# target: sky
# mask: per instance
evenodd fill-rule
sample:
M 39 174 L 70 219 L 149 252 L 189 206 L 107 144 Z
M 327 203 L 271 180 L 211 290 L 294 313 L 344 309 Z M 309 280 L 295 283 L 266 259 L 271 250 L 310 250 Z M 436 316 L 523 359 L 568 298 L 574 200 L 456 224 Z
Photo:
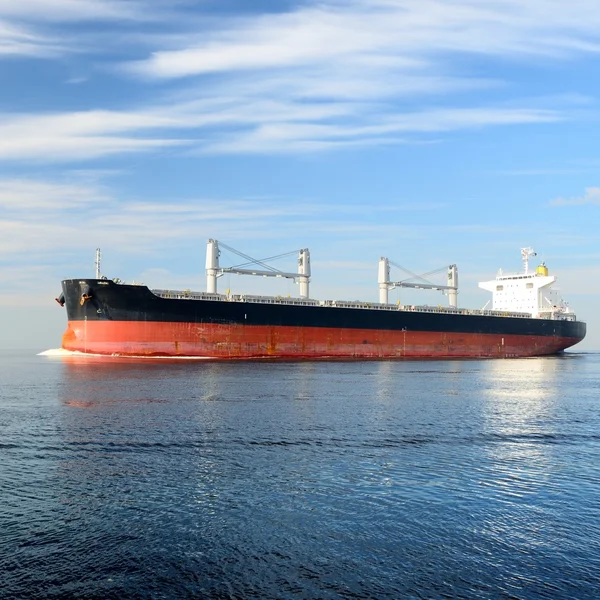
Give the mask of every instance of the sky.
M 600 350 L 600 317 L 596 309 L 600 291 L 600 14 L 596 0 L 227 0 L 0 0 L 0 348 L 56 349 L 66 325 L 66 313 L 54 301 L 63 278 L 94 276 L 95 248 L 102 248 L 102 274 L 159 288 L 205 290 L 205 242 L 211 237 L 258 259 L 309 248 L 312 257 L 311 298 L 378 301 L 377 260 L 382 256 L 418 275 L 451 264 L 459 265 L 459 306 L 481 309 L 490 297 L 476 283 L 521 269 L 520 248 L 532 246 L 558 280 L 557 287 L 589 330 L 578 350 Z M 298 295 L 297 285 L 289 281 L 227 275 L 218 280 L 221 292 Z M 390 293 L 392 303 L 447 304 L 440 292 L 403 290 Z M 296 270 L 295 256 L 271 263 L 283 271 Z M 241 260 L 224 250 L 220 265 L 235 266 Z M 392 279 L 406 279 L 406 272 L 393 266 Z

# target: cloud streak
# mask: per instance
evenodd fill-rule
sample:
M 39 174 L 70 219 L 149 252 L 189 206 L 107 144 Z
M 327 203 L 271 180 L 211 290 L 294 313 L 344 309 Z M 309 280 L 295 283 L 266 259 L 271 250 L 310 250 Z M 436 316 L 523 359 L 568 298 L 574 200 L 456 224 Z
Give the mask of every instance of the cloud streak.
M 553 0 L 531 0 L 528 4 L 511 0 L 490 0 L 484 4 L 470 0 L 363 0 L 304 2 L 287 11 L 218 19 L 206 9 L 192 11 L 185 1 L 168 5 L 152 0 L 35 0 L 26 4 L 0 0 L 0 27 L 7 32 L 0 52 L 51 57 L 73 52 L 95 52 L 104 59 L 103 67 L 110 77 L 124 77 L 134 84 L 172 82 L 152 104 L 143 101 L 110 110 L 76 110 L 43 114 L 0 114 L 0 160 L 48 162 L 90 160 L 107 156 L 161 151 L 166 148 L 198 154 L 241 154 L 307 153 L 365 146 L 416 143 L 438 139 L 440 133 L 495 126 L 553 123 L 569 118 L 569 105 L 539 107 L 534 100 L 518 101 L 501 98 L 506 83 L 483 75 L 469 60 L 557 57 L 564 58 L 599 52 L 600 15 L 593 0 L 573 0 L 569 5 Z M 106 36 L 115 34 L 117 26 L 129 49 L 143 58 L 126 62 L 124 55 L 112 54 Z M 459 100 L 461 93 L 474 90 L 488 91 L 488 100 L 466 105 Z M 79 21 L 93 24 L 87 36 L 71 27 Z M 153 43 L 156 49 L 148 55 L 147 44 Z M 125 36 L 135 26 L 137 35 Z
M 96 28 L 101 30 L 111 24 L 126 28 L 137 28 L 140 23 L 165 22 L 179 17 L 176 3 L 169 7 L 160 1 L 152 0 L 29 0 L 25 2 L 10 0 L 0 0 L 0 59 L 23 57 L 42 59 L 54 59 L 69 55 L 76 55 L 85 52 L 99 52 L 100 48 L 93 48 L 92 42 L 97 33 L 86 36 L 72 30 L 72 25 L 79 23 L 91 23 Z M 107 38 L 99 42 L 106 44 Z
M 549 202 L 549 206 L 600 206 L 600 187 L 591 187 L 587 188 L 582 196 L 566 198 L 562 197 L 557 198 Z
M 592 0 L 575 0 L 575 5 L 537 0 L 523 4 L 514 0 L 491 0 L 483 4 L 469 0 L 421 0 L 357 0 L 342 2 L 333 0 L 303 3 L 292 11 L 221 22 L 217 27 L 199 34 L 183 35 L 178 48 L 158 49 L 145 58 L 123 64 L 123 71 L 151 80 L 202 81 L 219 73 L 219 84 L 207 88 L 216 98 L 228 90 L 245 104 L 255 106 L 254 118 L 243 122 L 242 131 L 224 131 L 220 139 L 209 141 L 199 150 L 217 153 L 311 152 L 363 145 L 394 144 L 415 141 L 414 135 L 407 139 L 404 133 L 441 132 L 481 126 L 553 122 L 566 118 L 556 110 L 545 110 L 526 104 L 518 109 L 495 105 L 462 107 L 444 100 L 445 108 L 435 106 L 437 96 L 475 89 L 502 89 L 503 82 L 481 77 L 479 71 L 469 68 L 469 61 L 493 58 L 511 62 L 516 59 L 533 62 L 551 57 L 565 59 L 599 51 L 600 16 Z M 255 100 L 273 98 L 292 112 L 296 108 L 353 105 L 345 114 L 303 122 L 283 118 L 278 121 Z M 429 97 L 430 110 L 415 111 L 412 99 Z
M 102 185 L 81 183 L 76 184 L 42 180 L 0 179 L 0 262 L 8 260 L 31 263 L 43 262 L 50 248 L 55 253 L 80 251 L 101 242 L 110 245 L 116 252 L 151 253 L 162 246 L 180 247 L 194 240 L 219 234 L 231 239 L 252 239 L 255 231 L 269 223 L 278 225 L 272 227 L 272 236 L 284 239 L 289 232 L 280 223 L 287 223 L 290 230 L 296 227 L 298 217 L 308 218 L 312 215 L 338 214 L 337 208 L 305 203 L 287 203 L 266 199 L 232 200 L 201 197 L 177 201 L 167 204 L 143 200 L 119 199 Z
M 95 203 L 105 202 L 110 196 L 100 190 L 84 185 L 56 183 L 26 179 L 5 179 L 0 181 L 0 205 L 5 215 L 15 211 L 22 215 L 24 212 L 41 210 L 50 212 L 76 208 Z
M 323 107 L 296 107 L 275 102 L 257 103 L 248 108 L 241 100 L 234 104 L 225 99 L 220 110 L 214 101 L 208 109 L 202 103 L 155 107 L 137 112 L 95 111 L 40 115 L 0 115 L 0 159 L 7 161 L 33 160 L 46 162 L 81 161 L 110 155 L 145 152 L 167 147 L 180 147 L 203 153 L 232 153 L 309 152 L 346 146 L 393 143 L 409 143 L 422 140 L 424 135 L 466 129 L 505 125 L 547 123 L 559 121 L 565 117 L 556 111 L 521 108 L 460 108 L 377 115 L 367 119 L 359 110 L 351 114 L 352 106 L 342 105 Z M 174 137 L 157 136 L 157 132 L 175 133 Z M 398 137 L 417 133 L 417 138 Z
M 28 57 L 37 57 L 54 58 L 60 55 L 64 52 L 64 48 L 57 38 L 40 33 L 36 29 L 17 25 L 0 19 L 0 58 L 21 56 Z
M 90 21 L 116 21 L 129 20 L 134 21 L 154 19 L 159 19 L 165 14 L 161 9 L 161 3 L 151 0 L 29 0 L 25 2 L 16 2 L 12 0 L 0 0 L 0 18 L 32 22 L 49 22 L 62 23 Z
M 0 159 L 13 161 L 27 159 L 54 162 L 64 160 L 85 160 L 107 155 L 146 151 L 160 147 L 179 145 L 186 142 L 175 139 L 141 137 L 149 131 L 171 129 L 178 126 L 178 121 L 167 116 L 154 115 L 144 112 L 99 111 L 93 111 L 49 114 L 43 115 L 0 115 Z
M 571 3 L 535 0 L 525 3 L 514 0 L 493 0 L 483 3 L 466 0 L 435 0 L 411 1 L 355 0 L 341 3 L 334 1 L 305 4 L 288 13 L 267 14 L 238 21 L 232 26 L 189 37 L 186 45 L 178 50 L 156 50 L 149 58 L 128 64 L 129 71 L 155 78 L 178 78 L 217 72 L 255 70 L 329 64 L 381 67 L 391 71 L 427 71 L 438 61 L 440 53 L 509 56 L 565 56 L 582 52 L 599 52 L 598 33 L 600 17 L 592 0 L 575 0 Z

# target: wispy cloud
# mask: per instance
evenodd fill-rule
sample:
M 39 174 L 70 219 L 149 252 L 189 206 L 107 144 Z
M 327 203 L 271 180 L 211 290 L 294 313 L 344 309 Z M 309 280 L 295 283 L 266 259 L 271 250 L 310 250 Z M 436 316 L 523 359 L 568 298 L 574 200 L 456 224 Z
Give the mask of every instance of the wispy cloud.
M 39 22 L 47 21 L 54 22 L 95 21 L 101 20 L 114 21 L 126 19 L 134 20 L 158 18 L 163 14 L 161 10 L 161 3 L 154 0 L 29 0 L 25 2 L 16 2 L 12 0 L 0 0 L 0 18 L 11 19 L 18 19 L 22 21 Z
M 9 160 L 31 159 L 52 162 L 63 160 L 84 160 L 112 154 L 146 151 L 160 147 L 178 145 L 186 142 L 181 140 L 156 137 L 143 137 L 148 131 L 168 129 L 178 125 L 177 120 L 165 116 L 155 115 L 140 111 L 130 113 L 98 110 L 94 111 L 63 113 L 43 115 L 0 115 L 0 159 Z
M 87 77 L 72 77 L 66 80 L 65 79 L 65 83 L 71 85 L 76 85 L 84 83 L 89 80 L 88 79 Z
M 492 173 L 504 176 L 513 176 L 517 177 L 522 176 L 531 176 L 533 177 L 538 176 L 542 177 L 566 175 L 582 174 L 592 172 L 596 172 L 595 168 L 591 167 L 583 168 L 585 167 L 561 168 L 540 168 L 518 169 L 495 171 Z
M 372 145 L 410 143 L 423 140 L 423 134 L 428 134 L 492 126 L 557 122 L 565 117 L 559 113 L 547 110 L 475 107 L 470 109 L 463 108 L 412 112 L 394 115 L 380 115 L 366 122 L 361 120 L 365 116 L 358 114 L 342 123 L 327 123 L 313 124 L 301 122 L 295 123 L 288 121 L 258 123 L 253 127 L 248 126 L 245 132 L 223 133 L 220 140 L 207 143 L 198 149 L 203 152 L 220 153 L 311 152 L 358 145 Z M 422 134 L 417 137 L 405 134 Z
M 414 142 L 416 137 L 401 134 L 447 131 L 480 126 L 552 122 L 567 117 L 563 99 L 560 110 L 526 101 L 519 106 L 514 104 L 461 107 L 445 98 L 441 109 L 434 99 L 471 89 L 502 89 L 503 82 L 483 77 L 480 71 L 469 67 L 469 58 L 531 61 L 571 57 L 600 51 L 597 39 L 600 17 L 592 0 L 575 0 L 576 6 L 538 0 L 526 3 L 511 0 L 492 0 L 483 4 L 467 0 L 429 0 L 421 2 L 406 0 L 329 0 L 299 4 L 294 10 L 219 22 L 212 30 L 182 36 L 178 47 L 157 49 L 144 59 L 124 63 L 123 71 L 154 80 L 204 81 L 202 95 L 211 94 L 213 99 L 238 98 L 241 105 L 253 106 L 253 118 L 241 121 L 242 129 L 225 132 L 198 148 L 203 152 L 232 153 L 309 152 L 366 145 Z M 342 110 L 342 114 L 299 120 L 282 116 L 278 121 L 260 100 L 268 98 L 289 111 L 326 106 Z M 418 97 L 433 108 L 416 113 L 410 99 Z M 221 74 L 216 81 L 206 77 Z
M 565 198 L 561 197 L 555 199 L 549 202 L 549 206 L 581 206 L 585 205 L 592 206 L 600 206 L 600 187 L 591 187 L 587 188 L 582 196 Z
M 346 0 L 303 1 L 288 10 L 271 13 L 254 11 L 241 16 L 217 19 L 205 6 L 192 10 L 187 2 L 163 3 L 153 0 L 35 0 L 25 3 L 0 0 L 0 26 L 7 30 L 4 52 L 52 56 L 66 52 L 92 51 L 103 57 L 106 76 L 135 76 L 133 83 L 171 81 L 171 89 L 152 103 L 139 103 L 112 110 L 83 110 L 49 114 L 0 114 L 0 159 L 15 161 L 76 161 L 176 147 L 194 153 L 304 153 L 378 145 L 427 142 L 441 132 L 496 126 L 550 123 L 570 118 L 570 103 L 563 99 L 552 105 L 529 98 L 521 102 L 500 96 L 467 105 L 458 98 L 467 90 L 503 91 L 506 82 L 485 76 L 468 61 L 493 56 L 506 61 L 596 53 L 600 16 L 593 0 L 575 0 L 567 5 L 557 1 L 491 0 L 483 4 L 469 0 Z M 112 54 L 104 36 L 129 32 L 136 27 L 126 46 L 142 59 L 126 61 L 123 54 Z M 80 32 L 70 26 L 76 22 L 91 22 L 90 31 Z M 148 53 L 148 43 L 154 44 L 155 51 Z
M 266 199 L 237 200 L 205 197 L 182 199 L 168 204 L 151 202 L 147 200 L 118 198 L 102 185 L 91 183 L 66 183 L 59 181 L 4 179 L 0 181 L 0 259 L 29 263 L 44 262 L 49 253 L 75 252 L 102 242 L 111 246 L 115 252 L 151 253 L 164 246 L 180 247 L 200 238 L 222 235 L 230 239 L 252 239 L 257 229 L 271 223 L 272 236 L 284 239 L 296 225 L 298 217 L 309 218 L 315 215 L 338 214 L 340 209 L 310 203 L 284 202 Z
M 15 211 L 20 213 L 39 210 L 50 211 L 62 210 L 99 202 L 104 202 L 110 197 L 99 189 L 83 185 L 45 182 L 26 179 L 0 179 L 0 205 L 5 215 Z
M 135 112 L 95 111 L 38 115 L 0 115 L 0 159 L 13 161 L 30 160 L 49 162 L 87 160 L 108 155 L 143 152 L 168 147 L 183 147 L 202 153 L 232 153 L 311 152 L 345 146 L 396 143 L 413 143 L 424 139 L 401 137 L 407 134 L 429 134 L 464 129 L 515 124 L 555 122 L 563 118 L 560 113 L 549 110 L 506 108 L 438 109 L 394 115 L 384 114 L 367 118 L 357 107 L 351 115 L 352 107 L 346 104 L 321 107 L 298 107 L 275 102 L 255 103 L 250 107 L 243 105 L 243 100 L 233 105 L 227 98 L 219 109 L 217 102 L 154 107 Z M 156 132 L 176 134 L 172 137 L 160 136 Z
M 372 207 L 368 222 L 356 223 L 356 214 L 365 212 L 354 206 L 342 206 L 303 199 L 259 198 L 238 199 L 199 197 L 173 199 L 171 203 L 153 202 L 147 199 L 119 197 L 106 186 L 80 176 L 77 172 L 64 177 L 78 182 L 17 179 L 0 179 L 0 260 L 34 265 L 47 262 L 51 255 L 72 254 L 101 245 L 111 247 L 113 253 L 155 255 L 197 246 L 199 240 L 215 236 L 233 242 L 244 241 L 256 244 L 256 232 L 261 231 L 260 237 L 287 243 L 303 231 L 301 245 L 308 238 L 355 238 L 359 232 L 362 244 L 367 240 L 379 243 L 383 234 L 391 240 L 400 235 L 404 238 L 425 238 L 432 233 L 448 229 L 432 224 L 422 228 L 395 223 L 394 214 L 407 210 L 435 211 L 443 210 L 445 205 L 436 203 L 421 206 L 397 201 Z
M 139 23 L 156 22 L 164 22 L 177 17 L 177 1 L 169 5 L 156 0 L 30 0 L 23 2 L 12 0 L 0 0 L 0 59 L 14 56 L 33 57 L 40 59 L 52 59 L 72 54 L 79 54 L 85 51 L 94 53 L 110 51 L 111 47 L 106 38 L 99 39 L 98 30 L 104 25 L 117 24 L 121 27 L 139 27 Z M 68 27 L 80 22 L 91 23 L 95 27 L 86 35 L 73 30 Z M 104 48 L 93 48 L 94 38 L 103 43 Z
M 354 64 L 358 68 L 385 68 L 390 71 L 425 71 L 439 60 L 439 54 L 445 52 L 513 56 L 565 56 L 579 52 L 599 52 L 597 32 L 600 19 L 594 0 L 576 0 L 572 3 L 536 0 L 525 3 L 514 0 L 492 0 L 483 4 L 467 0 L 428 0 L 420 2 L 409 0 L 352 0 L 344 2 L 330 0 L 303 4 L 292 12 L 263 15 L 236 21 L 231 26 L 189 37 L 186 46 L 176 50 L 156 50 L 149 58 L 129 64 L 129 70 L 149 77 L 174 78 L 224 71 L 256 70 L 326 64 Z
M 17 56 L 54 58 L 63 53 L 64 48 L 58 38 L 41 33 L 36 29 L 11 23 L 0 18 L 0 58 Z
M 600 51 L 597 34 L 600 18 L 595 0 L 576 0 L 566 3 L 555 0 L 490 0 L 484 3 L 467 0 L 303 0 L 287 11 L 261 12 L 257 7 L 242 16 L 216 19 L 219 7 L 208 3 L 204 6 L 184 1 L 163 2 L 159 0 L 31 0 L 27 2 L 0 0 L 0 20 L 7 25 L 58 25 L 82 22 L 93 23 L 96 27 L 105 23 L 115 23 L 122 27 L 131 26 L 134 33 L 151 35 L 159 42 L 170 36 L 171 42 L 167 47 L 157 48 L 148 57 L 128 64 L 129 70 L 153 78 L 176 78 L 216 72 L 324 66 L 328 65 L 347 70 L 386 69 L 391 73 L 412 71 L 421 75 L 432 66 L 440 74 L 441 57 L 446 53 L 510 56 L 567 56 Z M 149 22 L 160 25 L 145 33 L 139 26 Z M 62 34 L 72 38 L 74 32 L 66 29 Z

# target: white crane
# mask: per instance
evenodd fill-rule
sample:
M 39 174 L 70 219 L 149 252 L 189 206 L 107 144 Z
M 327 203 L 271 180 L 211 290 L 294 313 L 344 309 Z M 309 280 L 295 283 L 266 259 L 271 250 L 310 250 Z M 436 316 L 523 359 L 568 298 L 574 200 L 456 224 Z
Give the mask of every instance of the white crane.
M 412 277 L 422 280 L 420 282 L 396 281 L 390 281 L 390 262 L 388 258 L 381 257 L 379 261 L 379 272 L 378 276 L 379 290 L 379 302 L 383 304 L 388 304 L 388 292 L 396 288 L 430 289 L 435 290 L 448 290 L 449 304 L 452 307 L 457 307 L 458 279 L 458 270 L 455 264 L 449 266 L 447 275 L 448 285 L 431 284 L 421 277 L 411 273 Z
M 236 267 L 230 267 L 222 268 L 219 264 L 220 249 L 218 240 L 209 239 L 207 243 L 206 264 L 207 286 L 207 293 L 217 294 L 217 278 L 226 273 L 242 274 L 269 277 L 278 277 L 292 279 L 299 282 L 300 290 L 300 298 L 309 299 L 309 284 L 311 272 L 310 267 L 310 254 L 308 249 L 302 249 L 298 251 L 298 273 L 289 273 L 280 271 L 269 266 L 263 261 L 271 259 L 257 260 L 239 252 L 221 242 L 221 246 L 235 253 L 249 261 L 249 264 L 256 264 L 261 266 L 265 269 L 251 269 Z M 280 258 L 278 256 L 270 258 Z

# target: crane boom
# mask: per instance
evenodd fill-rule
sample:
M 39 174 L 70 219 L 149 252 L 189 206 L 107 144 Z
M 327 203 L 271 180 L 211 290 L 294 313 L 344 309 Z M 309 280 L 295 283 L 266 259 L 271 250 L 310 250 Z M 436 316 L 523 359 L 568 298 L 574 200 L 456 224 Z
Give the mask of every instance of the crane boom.
M 391 289 L 399 287 L 418 289 L 446 290 L 455 290 L 458 288 L 455 286 L 446 286 L 434 284 L 415 283 L 405 282 L 399 281 L 401 282 L 387 282 Z
M 388 304 L 388 292 L 396 288 L 428 289 L 444 291 L 448 289 L 449 302 L 450 306 L 457 307 L 458 279 L 458 270 L 455 264 L 448 266 L 447 277 L 448 285 L 431 284 L 426 282 L 422 277 L 411 273 L 413 277 L 422 280 L 418 282 L 397 281 L 397 282 L 390 281 L 390 262 L 388 258 L 381 257 L 379 263 L 379 273 L 378 278 L 380 303 L 384 304 Z
M 218 276 L 222 274 L 229 273 L 245 275 L 251 275 L 267 277 L 280 277 L 285 278 L 296 279 L 299 277 L 299 273 L 288 273 L 277 271 L 252 270 L 248 269 L 241 269 L 233 267 L 229 267 L 227 268 L 220 268 Z
M 213 294 L 217 294 L 217 279 L 226 273 L 231 273 L 245 275 L 250 275 L 268 277 L 278 277 L 292 279 L 299 283 L 300 298 L 309 298 L 309 284 L 311 272 L 310 267 L 310 254 L 308 249 L 302 249 L 298 251 L 298 273 L 288 273 L 273 269 L 267 264 L 262 261 L 255 260 L 248 256 L 237 251 L 235 253 L 261 266 L 272 270 L 246 269 L 235 267 L 231 267 L 221 268 L 219 262 L 220 250 L 218 241 L 210 238 L 207 243 L 206 264 L 207 286 L 207 292 Z M 223 246 L 230 250 L 234 250 L 224 244 Z

